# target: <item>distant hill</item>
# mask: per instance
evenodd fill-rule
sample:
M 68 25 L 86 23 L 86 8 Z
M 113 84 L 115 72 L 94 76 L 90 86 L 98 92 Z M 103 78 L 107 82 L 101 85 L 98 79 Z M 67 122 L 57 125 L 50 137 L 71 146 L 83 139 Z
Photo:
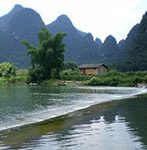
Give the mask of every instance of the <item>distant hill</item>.
M 7 61 L 15 63 L 19 67 L 28 67 L 29 61 L 27 54 L 27 50 L 21 45 L 20 40 L 24 39 L 28 40 L 31 44 L 36 45 L 38 41 L 38 33 L 42 27 L 47 27 L 52 34 L 56 34 L 58 32 L 66 32 L 66 37 L 64 38 L 65 48 L 65 61 L 75 61 L 79 64 L 88 63 L 104 63 L 108 65 L 112 66 L 122 71 L 126 71 L 147 70 L 147 13 L 145 13 L 140 23 L 135 25 L 128 34 L 126 39 L 122 40 L 117 44 L 115 37 L 111 35 L 107 36 L 103 44 L 99 38 L 94 39 L 91 33 L 88 33 L 81 31 L 75 27 L 69 18 L 65 15 L 59 16 L 56 20 L 46 26 L 38 13 L 32 9 L 23 7 L 17 4 L 9 13 L 1 17 L 0 18 L 0 62 Z
M 24 8 L 22 9 L 14 15 L 13 16 L 10 22 L 9 23 L 7 31 L 12 34 L 19 40 L 26 39 L 33 44 L 37 44 L 38 35 L 37 37 L 39 30 L 40 32 L 41 28 L 45 27 L 45 25 L 39 14 L 33 10 L 28 8 Z
M 95 41 L 96 44 L 99 49 L 101 49 L 102 44 L 103 44 L 101 40 L 98 38 L 96 38 Z
M 1 17 L 0 18 L 0 30 L 4 30 L 3 31 L 7 30 L 10 22 L 14 15 L 23 9 L 24 8 L 20 5 L 15 5 L 13 9 L 7 14 Z
M 142 18 L 141 22 L 140 23 L 135 25 L 130 31 L 126 39 L 123 43 L 123 48 L 121 45 L 121 48 L 123 51 L 124 52 L 120 55 L 124 58 L 121 61 L 121 62 L 118 67 L 123 71 L 134 71 L 147 70 L 147 13 L 145 13 Z
M 101 46 L 100 56 L 101 62 L 106 64 L 111 65 L 115 63 L 116 59 L 117 55 L 118 57 L 119 50 L 116 40 L 112 35 L 109 35 L 105 40 L 103 44 Z
M 83 37 L 88 33 L 82 32 L 84 31 L 77 30 L 79 34 Z
M 37 43 L 37 35 L 41 28 L 45 26 L 39 14 L 33 10 L 28 8 L 23 8 L 22 6 L 18 5 L 17 5 L 13 8 L 14 9 L 7 14 L 7 15 L 0 17 L 0 62 L 7 61 L 13 62 L 14 63 L 19 67 L 27 67 L 28 65 L 28 59 L 26 49 L 21 45 L 20 41 L 24 39 L 25 39 L 32 43 L 36 45 Z
M 92 35 L 90 33 L 86 33 L 82 32 L 75 28 L 71 21 L 70 20 L 66 15 L 60 15 L 55 21 L 48 25 L 47 26 L 47 27 L 52 34 L 54 34 L 58 32 L 64 32 L 68 35 L 65 38 L 64 42 L 66 45 L 65 59 L 68 61 L 75 61 L 79 63 L 79 64 L 86 63 L 95 63 L 99 62 L 98 55 L 99 48 L 95 42 Z
M 46 27 L 43 21 L 38 13 L 31 9 L 22 7 L 23 6 L 17 5 L 9 12 L 9 13 L 1 17 L 0 18 L 0 34 L 2 35 L 0 38 L 1 39 L 0 44 L 0 62 L 7 61 L 13 62 L 14 63 L 19 67 L 27 67 L 28 65 L 28 59 L 26 50 L 20 43 L 20 42 L 23 38 L 27 40 L 34 45 L 36 45 L 38 41 L 37 39 L 38 33 L 39 32 L 41 28 Z M 47 26 L 48 29 L 54 34 L 58 32 L 65 32 L 67 35 L 64 40 L 65 45 L 66 43 L 65 60 L 68 61 L 75 61 L 79 63 L 79 64 L 84 63 L 95 63 L 99 62 L 98 55 L 99 48 L 93 39 L 93 37 L 90 33 L 86 33 L 79 30 L 74 27 L 71 21 L 67 16 L 63 15 L 61 15 L 55 21 L 48 25 Z

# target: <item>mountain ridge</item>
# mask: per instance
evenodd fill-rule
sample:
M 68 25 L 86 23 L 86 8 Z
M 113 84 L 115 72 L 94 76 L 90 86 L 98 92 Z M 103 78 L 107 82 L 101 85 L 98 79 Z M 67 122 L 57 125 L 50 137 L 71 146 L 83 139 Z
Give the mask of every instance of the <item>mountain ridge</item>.
M 66 15 L 61 15 L 54 21 L 51 24 L 47 25 L 47 27 L 52 34 L 56 34 L 58 32 L 65 32 L 67 35 L 64 40 L 65 44 L 66 44 L 66 48 L 65 59 L 68 61 L 75 61 L 79 63 L 79 64 L 84 63 L 95 63 L 93 62 L 97 63 L 98 61 L 98 46 L 97 48 L 95 41 L 94 43 L 93 37 L 90 33 L 80 34 L 78 29 L 76 29 L 70 20 Z M 87 37 L 89 39 L 90 37 L 90 40 L 87 41 Z
M 47 25 L 45 25 L 41 17 L 37 12 L 30 8 L 25 8 L 20 5 L 15 5 L 13 9 L 8 13 L 0 18 L 0 62 L 7 61 L 14 63 L 19 67 L 28 67 L 29 61 L 27 54 L 27 50 L 21 45 L 20 41 L 23 39 L 28 40 L 32 45 L 37 45 L 38 41 L 38 33 L 40 29 L 44 27 L 48 28 L 50 32 L 54 35 L 58 32 L 64 32 L 68 35 L 64 38 L 65 48 L 65 61 L 75 61 L 79 64 L 88 63 L 104 63 L 107 65 L 113 66 L 119 70 L 125 71 L 134 70 L 147 70 L 147 60 L 143 57 L 147 55 L 146 48 L 147 50 L 146 43 L 147 39 L 146 35 L 147 29 L 147 13 L 145 13 L 140 23 L 135 25 L 128 34 L 126 39 L 122 40 L 117 44 L 115 37 L 111 35 L 108 36 L 103 43 L 99 38 L 94 39 L 92 34 L 84 32 L 76 28 L 73 24 L 69 17 L 65 15 L 61 15 L 54 21 Z M 142 41 L 139 40 L 142 39 Z

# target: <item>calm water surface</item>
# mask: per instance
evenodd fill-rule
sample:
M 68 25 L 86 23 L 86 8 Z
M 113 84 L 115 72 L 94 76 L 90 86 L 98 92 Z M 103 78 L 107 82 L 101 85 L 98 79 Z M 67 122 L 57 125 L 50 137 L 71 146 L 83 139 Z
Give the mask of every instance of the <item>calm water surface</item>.
M 147 89 L 131 88 L 98 87 L 46 87 L 38 86 L 34 87 L 24 86 L 4 86 L 0 88 L 0 149 L 21 149 L 52 150 L 104 150 L 147 150 L 147 95 L 136 96 L 136 95 L 146 93 Z

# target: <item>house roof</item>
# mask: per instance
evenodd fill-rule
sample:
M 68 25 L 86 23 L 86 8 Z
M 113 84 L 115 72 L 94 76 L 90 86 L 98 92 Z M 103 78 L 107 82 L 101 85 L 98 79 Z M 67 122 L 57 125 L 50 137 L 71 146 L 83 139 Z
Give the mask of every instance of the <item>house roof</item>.
M 97 67 L 103 66 L 107 68 L 109 68 L 105 65 L 103 64 L 83 64 L 77 67 L 80 69 L 87 68 L 94 68 L 92 69 L 97 68 L 99 68 Z

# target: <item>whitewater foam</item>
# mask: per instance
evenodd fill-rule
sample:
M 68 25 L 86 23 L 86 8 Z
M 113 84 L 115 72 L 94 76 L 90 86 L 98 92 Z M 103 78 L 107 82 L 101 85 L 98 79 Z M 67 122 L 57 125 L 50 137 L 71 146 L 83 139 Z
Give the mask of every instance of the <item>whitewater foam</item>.
M 95 93 L 59 93 L 65 98 L 69 98 L 69 103 L 63 102 L 62 104 L 58 104 L 54 106 L 50 105 L 45 107 L 41 107 L 36 110 L 34 110 L 30 112 L 24 112 L 20 114 L 16 114 L 13 120 L 9 121 L 1 122 L 0 125 L 0 131 L 18 127 L 26 125 L 40 122 L 56 117 L 67 114 L 71 112 L 89 107 L 92 105 L 98 104 L 114 100 L 119 100 L 134 97 L 134 96 L 147 93 L 147 89 L 145 88 L 133 88 L 115 87 L 79 87 L 77 88 L 81 89 L 98 90 L 96 91 L 103 90 L 108 90 L 110 93 L 98 93 L 95 91 Z M 71 96 L 72 97 L 76 98 L 74 100 L 70 100 Z M 56 95 L 56 96 L 60 94 L 53 94 L 51 93 L 53 96 Z M 42 94 L 40 93 L 33 93 L 36 94 Z M 113 94 L 114 91 L 117 94 Z M 111 91 L 112 93 L 110 95 Z

